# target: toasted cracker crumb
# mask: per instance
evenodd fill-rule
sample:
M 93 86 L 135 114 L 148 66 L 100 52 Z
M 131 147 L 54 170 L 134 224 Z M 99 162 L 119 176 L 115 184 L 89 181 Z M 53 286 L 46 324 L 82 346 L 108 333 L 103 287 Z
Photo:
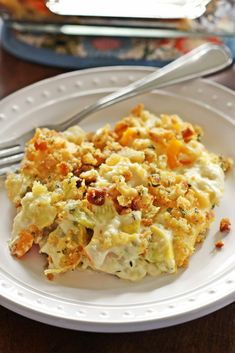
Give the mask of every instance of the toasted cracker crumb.
M 231 223 L 229 219 L 230 218 L 222 218 L 220 222 L 220 231 L 223 232 L 230 232 L 231 228 Z
M 215 246 L 217 249 L 221 249 L 224 245 L 224 242 L 222 240 L 218 240 L 215 244 Z
M 54 275 L 50 273 L 48 275 L 47 273 L 47 278 L 49 281 L 53 281 L 54 277 Z

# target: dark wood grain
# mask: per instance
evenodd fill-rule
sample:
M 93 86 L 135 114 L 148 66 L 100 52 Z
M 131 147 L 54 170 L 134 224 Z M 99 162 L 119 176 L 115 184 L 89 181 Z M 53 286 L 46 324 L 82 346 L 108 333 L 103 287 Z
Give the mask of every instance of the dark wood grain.
M 207 316 L 190 322 L 172 327 L 150 331 L 134 333 L 112 334 L 104 334 L 80 332 L 50 326 L 33 321 L 22 317 L 3 308 L 0 308 L 0 353 L 99 353 L 179 353 L 231 353 L 235 352 L 235 305 L 231 305 Z
M 17 59 L 13 56 L 9 54 L 4 50 L 0 48 L 0 96 L 1 98 L 15 91 L 28 85 L 38 81 L 64 72 L 63 70 L 39 65 L 24 61 L 24 60 Z
M 233 304 L 203 318 L 173 327 L 158 330 L 135 333 L 121 334 L 102 334 L 79 332 L 58 328 L 36 322 L 18 315 L 0 306 L 0 353 L 95 353 L 99 352 L 106 353 L 148 353 L 152 352 L 167 353 L 235 353 L 235 304 Z M 20 88 L 44 78 L 53 76 L 63 71 L 59 69 L 46 67 L 30 63 L 17 59 L 0 48 L 0 97 L 3 97 L 12 92 Z M 214 76 L 211 78 L 235 90 L 235 71 L 232 67 Z

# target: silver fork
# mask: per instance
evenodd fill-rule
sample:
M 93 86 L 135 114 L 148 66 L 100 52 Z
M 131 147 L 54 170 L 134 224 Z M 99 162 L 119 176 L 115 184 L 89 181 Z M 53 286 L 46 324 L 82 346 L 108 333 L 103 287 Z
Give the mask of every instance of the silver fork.
M 214 44 L 208 43 L 197 48 L 162 68 L 131 84 L 123 88 L 100 99 L 94 103 L 86 107 L 80 112 L 61 123 L 46 126 L 47 128 L 54 129 L 58 131 L 62 131 L 75 124 L 80 122 L 89 115 L 94 112 L 126 99 L 142 94 L 157 88 L 162 88 L 166 86 L 178 83 L 195 78 L 213 73 L 226 67 L 232 63 L 232 59 L 230 51 L 226 46 L 219 46 Z M 34 129 L 18 137 L 0 144 L 0 176 L 4 175 L 13 167 L 17 169 L 24 153 L 25 142 L 29 140 L 34 135 Z

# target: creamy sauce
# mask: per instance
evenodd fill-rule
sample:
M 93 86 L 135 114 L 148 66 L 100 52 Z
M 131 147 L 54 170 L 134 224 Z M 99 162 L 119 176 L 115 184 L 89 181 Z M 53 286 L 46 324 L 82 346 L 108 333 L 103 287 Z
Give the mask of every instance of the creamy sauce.
M 207 192 L 212 198 L 216 198 L 217 200 L 222 197 L 224 188 L 224 174 L 220 166 L 211 162 L 212 161 L 203 160 L 203 162 L 197 164 L 191 168 L 186 170 L 184 174 L 188 179 L 188 180 L 196 190 Z

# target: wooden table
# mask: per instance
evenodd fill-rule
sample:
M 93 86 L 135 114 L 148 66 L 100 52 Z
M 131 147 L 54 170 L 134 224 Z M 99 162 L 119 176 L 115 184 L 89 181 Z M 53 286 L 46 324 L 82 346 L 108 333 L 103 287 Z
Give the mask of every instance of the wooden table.
M 173 327 L 157 330 L 137 333 L 117 334 L 102 334 L 79 332 L 53 327 L 33 321 L 18 315 L 0 306 L 0 353 L 87 353 L 93 353 L 97 352 L 108 353 L 147 353 L 151 352 L 172 353 L 178 352 L 183 353 L 235 353 L 235 303 L 214 313 L 200 319 Z M 42 66 L 29 63 L 15 58 L 0 49 L 0 96 L 1 98 L 14 91 L 38 80 L 53 76 L 64 71 L 61 70 Z M 235 90 L 235 69 L 231 68 L 211 78 Z

